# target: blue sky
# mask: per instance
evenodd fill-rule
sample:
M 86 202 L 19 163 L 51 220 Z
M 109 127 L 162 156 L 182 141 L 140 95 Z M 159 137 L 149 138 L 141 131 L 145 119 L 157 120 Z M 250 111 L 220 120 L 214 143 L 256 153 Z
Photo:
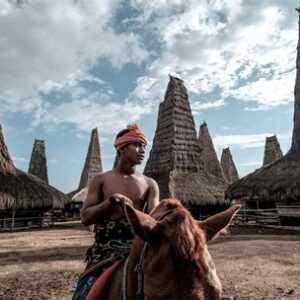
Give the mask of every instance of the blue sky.
M 151 144 L 156 128 L 158 105 L 163 100 L 168 81 L 168 74 L 176 75 L 183 79 L 188 90 L 197 130 L 202 122 L 206 121 L 219 158 L 223 147 L 230 147 L 239 175 L 244 176 L 262 165 L 265 137 L 276 133 L 284 154 L 290 148 L 292 132 L 296 50 L 298 35 L 298 13 L 294 10 L 300 3 L 294 0 L 249 0 L 245 1 L 233 0 L 200 1 L 186 0 L 160 1 L 156 0 L 148 1 L 89 0 L 13 1 L 0 0 L 0 119 L 8 148 L 16 166 L 27 172 L 34 138 L 46 140 L 49 182 L 66 193 L 77 187 L 83 166 L 92 129 L 98 126 L 102 156 L 102 163 L 105 171 L 112 168 L 115 153 L 112 145 L 115 134 L 129 123 L 138 123 L 145 131 Z

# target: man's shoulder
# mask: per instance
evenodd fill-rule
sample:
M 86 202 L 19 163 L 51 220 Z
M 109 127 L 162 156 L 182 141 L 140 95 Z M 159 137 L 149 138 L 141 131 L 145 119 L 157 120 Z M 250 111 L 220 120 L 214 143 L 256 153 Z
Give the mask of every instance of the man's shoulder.
M 149 186 L 157 185 L 156 181 L 152 178 L 145 175 L 141 173 L 140 175 L 141 175 L 143 179 L 147 182 Z
M 95 180 L 102 180 L 106 178 L 107 177 L 113 176 L 114 172 L 115 171 L 111 170 L 109 171 L 98 173 L 96 173 L 94 177 Z

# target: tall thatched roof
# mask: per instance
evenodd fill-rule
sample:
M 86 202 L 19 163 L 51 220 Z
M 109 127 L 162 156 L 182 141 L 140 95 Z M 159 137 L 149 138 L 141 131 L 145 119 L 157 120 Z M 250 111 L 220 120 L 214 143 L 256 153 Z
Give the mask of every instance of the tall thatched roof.
M 230 184 L 231 184 L 239 179 L 239 176 L 235 165 L 230 151 L 229 147 L 223 149 L 221 157 L 221 165 L 226 181 Z
M 2 173 L 13 172 L 15 171 L 15 167 L 12 160 L 10 156 L 7 148 L 4 141 L 4 135 L 3 137 L 2 127 L 0 123 L 0 172 Z
M 13 209 L 17 210 L 62 208 L 69 202 L 69 198 L 61 192 L 56 189 L 34 175 L 28 174 L 16 168 L 13 164 L 10 158 L 8 150 L 5 144 L 1 124 L 0 126 L 0 209 L 3 210 Z
M 294 109 L 294 127 L 291 148 L 286 155 L 274 162 L 259 169 L 238 181 L 230 186 L 227 192 L 228 197 L 232 197 L 239 195 L 246 196 L 251 198 L 256 197 L 260 197 L 277 200 L 287 200 L 300 201 L 300 8 L 297 10 L 299 14 L 299 20 L 298 25 L 299 27 L 296 66 L 296 70 L 297 68 L 294 94 L 295 98 Z
M 83 170 L 81 176 L 79 184 L 77 189 L 67 194 L 71 199 L 73 196 L 84 188 L 88 186 L 90 182 L 95 175 L 95 174 L 100 173 L 103 171 L 102 166 L 101 155 L 99 137 L 97 128 L 94 128 L 91 133 L 91 136 L 87 154 Z
M 214 147 L 206 122 L 202 122 L 204 123 L 200 125 L 198 140 L 200 146 L 201 152 L 201 158 L 203 162 L 204 170 L 216 176 L 217 177 L 224 178 L 224 176 Z
M 265 148 L 264 153 L 263 166 L 267 165 L 281 158 L 283 155 L 276 135 L 270 137 L 266 137 Z
M 158 116 L 157 126 L 150 155 L 144 171 L 146 175 L 155 179 L 159 186 L 161 198 L 174 197 L 178 197 L 182 202 L 199 205 L 216 204 L 221 201 L 220 190 L 224 200 L 225 182 L 204 171 L 200 155 L 200 148 L 197 139 L 195 125 L 188 99 L 187 92 L 182 80 L 176 77 L 170 76 L 170 80 L 166 92 L 164 101 L 160 104 Z M 205 185 L 200 183 L 205 181 Z M 216 193 L 213 197 L 214 191 Z
M 48 183 L 47 163 L 45 149 L 45 141 L 36 139 L 35 140 L 30 160 L 28 173 L 36 176 Z

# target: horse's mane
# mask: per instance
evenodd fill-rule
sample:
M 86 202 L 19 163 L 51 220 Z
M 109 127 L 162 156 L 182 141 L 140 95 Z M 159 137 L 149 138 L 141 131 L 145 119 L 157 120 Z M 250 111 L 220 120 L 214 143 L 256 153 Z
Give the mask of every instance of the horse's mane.
M 166 208 L 172 212 L 167 215 L 159 222 L 163 225 L 165 234 L 171 244 L 172 248 L 172 252 L 175 260 L 179 259 L 180 261 L 193 262 L 198 261 L 199 257 L 202 253 L 202 249 L 205 244 L 205 234 L 201 230 L 196 220 L 194 220 L 192 216 L 188 210 L 177 200 L 173 199 L 166 199 L 162 205 L 166 206 Z

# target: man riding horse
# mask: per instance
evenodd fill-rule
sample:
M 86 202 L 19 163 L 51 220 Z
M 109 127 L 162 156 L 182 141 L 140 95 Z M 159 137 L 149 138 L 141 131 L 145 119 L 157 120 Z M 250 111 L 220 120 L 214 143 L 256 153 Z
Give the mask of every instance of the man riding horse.
M 114 145 L 118 153 L 119 157 L 118 165 L 114 170 L 96 175 L 90 184 L 87 197 L 83 204 L 83 208 L 81 214 L 81 220 L 83 224 L 87 226 L 95 224 L 95 243 L 87 250 L 86 257 L 87 265 L 84 272 L 80 277 L 73 298 L 74 300 L 85 299 L 89 291 L 100 275 L 106 270 L 124 259 L 128 254 L 130 249 L 133 236 L 130 226 L 121 209 L 110 201 L 111 197 L 118 198 L 140 211 L 150 212 L 159 202 L 159 191 L 157 183 L 152 179 L 147 177 L 136 170 L 136 165 L 141 164 L 144 158 L 145 148 L 147 142 L 144 134 L 137 125 L 128 125 L 126 129 L 122 130 L 116 137 Z

